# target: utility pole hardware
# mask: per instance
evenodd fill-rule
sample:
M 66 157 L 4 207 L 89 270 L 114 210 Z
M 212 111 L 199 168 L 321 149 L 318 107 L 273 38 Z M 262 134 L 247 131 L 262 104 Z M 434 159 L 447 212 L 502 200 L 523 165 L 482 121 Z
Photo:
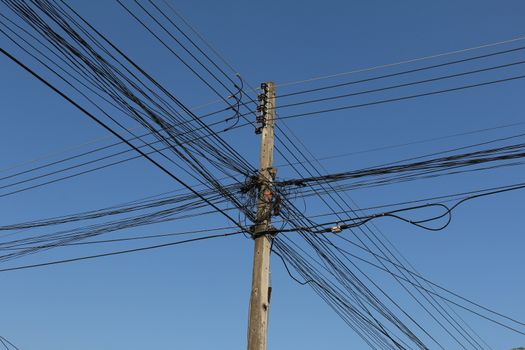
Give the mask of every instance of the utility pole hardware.
M 275 108 L 275 86 L 273 82 L 261 83 L 262 92 L 258 97 L 259 102 L 257 120 L 256 134 L 261 134 L 260 166 L 259 170 L 256 221 L 253 232 L 254 244 L 254 251 L 252 281 L 249 310 L 248 333 L 248 350 L 266 350 L 270 293 L 270 283 L 269 279 L 272 230 L 271 221 L 274 197 L 272 186 L 276 171 L 273 167 Z

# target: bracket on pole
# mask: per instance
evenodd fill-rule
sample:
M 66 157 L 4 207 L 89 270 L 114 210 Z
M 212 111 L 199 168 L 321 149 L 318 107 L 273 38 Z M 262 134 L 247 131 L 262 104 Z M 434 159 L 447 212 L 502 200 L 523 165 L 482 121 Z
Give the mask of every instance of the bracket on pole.
M 256 123 L 258 124 L 255 129 L 255 134 L 261 134 L 263 129 L 266 125 L 268 108 L 269 94 L 269 87 L 267 83 L 262 83 L 261 86 L 262 93 L 258 95 L 258 101 L 259 103 L 257 107 Z

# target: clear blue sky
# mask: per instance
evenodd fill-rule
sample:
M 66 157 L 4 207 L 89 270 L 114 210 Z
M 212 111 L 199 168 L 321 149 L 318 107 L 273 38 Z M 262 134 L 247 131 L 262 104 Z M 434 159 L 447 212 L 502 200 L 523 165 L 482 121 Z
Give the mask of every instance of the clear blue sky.
M 0 273 L 0 333 L 24 350 L 240 349 L 245 347 L 251 267 L 252 242 L 240 236 L 147 252 L 24 271 Z M 174 1 L 174 5 L 214 44 L 252 85 L 271 80 L 280 83 L 368 67 L 490 43 L 525 35 L 524 1 L 278 1 Z M 522 191 L 474 201 L 456 211 L 452 224 L 443 232 L 431 233 L 386 219 L 375 222 L 394 244 L 424 276 L 482 304 L 519 319 L 525 319 L 523 267 L 524 225 Z M 294 120 L 287 123 L 318 158 L 523 121 L 524 80 L 460 92 Z M 107 136 L 106 132 L 8 60 L 0 56 L 1 127 L 0 132 L 0 169 Z M 144 161 L 140 160 L 9 197 L 0 198 L 0 225 L 113 205 L 181 187 Z M 280 261 L 273 259 L 269 349 L 362 349 L 366 346 L 310 288 L 298 285 L 288 277 Z M 69 2 L 156 77 L 189 107 L 215 100 L 180 64 L 124 14 L 114 1 L 73 1 Z M 415 183 L 352 192 L 351 197 L 362 207 L 371 206 L 524 181 L 522 166 L 508 169 L 419 181 Z M 523 132 L 523 126 L 481 134 L 325 161 L 324 165 L 329 172 L 362 168 Z M 525 345 L 525 339 L 468 314 L 461 314 L 496 350 Z M 219 216 L 140 228 L 134 232 L 146 234 L 227 225 Z M 250 128 L 241 128 L 225 138 L 255 165 L 260 141 Z M 93 247 L 76 250 L 52 250 L 5 266 L 101 252 Z M 523 67 L 431 86 L 430 89 L 523 74 Z M 394 287 L 391 292 L 416 316 L 425 316 Z M 308 213 L 326 212 L 326 208 L 313 201 L 306 204 Z M 366 102 L 368 97 L 318 107 Z M 377 274 L 377 279 L 388 288 L 394 280 Z M 18 52 L 1 34 L 0 46 Z M 521 58 L 518 53 L 511 58 L 490 61 L 493 65 Z M 278 175 L 288 178 L 294 174 L 285 168 Z M 391 92 L 379 97 L 395 96 L 401 92 Z M 109 137 L 96 145 L 112 143 Z M 462 68 L 477 69 L 476 63 Z M 326 82 L 340 82 L 351 77 Z M 276 156 L 277 165 L 284 161 Z

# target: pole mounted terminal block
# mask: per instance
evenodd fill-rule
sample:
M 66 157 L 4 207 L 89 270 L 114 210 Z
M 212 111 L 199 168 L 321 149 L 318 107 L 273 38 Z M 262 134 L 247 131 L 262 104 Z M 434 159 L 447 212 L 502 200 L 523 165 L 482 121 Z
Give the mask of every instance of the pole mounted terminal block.
M 268 84 L 262 82 L 261 86 L 261 90 L 263 90 L 263 93 L 258 95 L 258 105 L 256 109 L 257 113 L 261 113 L 256 115 L 256 121 L 258 125 L 256 126 L 255 131 L 256 134 L 261 134 L 263 129 L 266 125 L 267 118 L 268 112 L 268 99 L 269 89 Z

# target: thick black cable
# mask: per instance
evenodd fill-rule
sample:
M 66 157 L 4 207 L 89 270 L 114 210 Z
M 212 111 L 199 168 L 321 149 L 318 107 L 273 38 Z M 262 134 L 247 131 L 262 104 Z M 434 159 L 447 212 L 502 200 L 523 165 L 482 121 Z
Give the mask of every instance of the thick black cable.
M 521 65 L 525 63 L 525 60 L 513 62 L 501 65 L 495 66 L 453 74 L 436 77 L 433 78 L 415 81 L 378 88 L 365 90 L 333 96 L 319 98 L 280 105 L 276 108 L 282 109 L 284 108 L 295 107 L 308 104 L 323 102 L 336 100 L 344 98 L 359 96 L 371 93 L 381 92 L 400 88 L 413 86 L 459 77 L 484 72 Z
M 475 56 L 464 59 L 456 60 L 439 64 L 413 69 L 403 71 L 369 78 L 352 81 L 336 84 L 310 89 L 295 92 L 284 94 L 277 95 L 276 98 L 281 98 L 319 91 L 341 87 L 351 85 L 383 79 L 428 70 L 436 68 L 444 67 L 456 64 L 500 55 L 510 53 L 517 52 L 525 49 L 525 46 L 500 51 L 492 53 Z
M 8 268 L 0 269 L 0 272 L 16 271 L 40 267 L 44 267 L 54 265 L 67 263 L 84 260 L 94 259 L 98 258 L 125 254 L 161 248 L 183 244 L 188 243 L 222 237 L 226 237 L 239 234 L 245 231 L 238 231 L 229 233 L 213 235 L 184 240 L 180 241 L 161 244 L 144 247 L 137 248 L 118 251 L 100 254 L 60 260 L 41 263 L 14 267 Z
M 11 60 L 47 86 L 74 106 L 84 114 L 115 136 L 157 167 L 163 172 L 198 196 L 204 201 L 210 205 L 216 210 L 220 212 L 229 220 L 240 228 L 242 228 L 232 217 L 225 213 L 219 208 L 202 196 L 190 186 L 169 171 L 159 163 L 139 149 L 96 117 L 73 100 L 44 79 L 31 69 L 13 56 L 4 49 L 0 47 L 0 52 L 7 56 Z
M 370 106 L 379 105 L 387 103 L 408 100 L 423 97 L 441 94 L 450 92 L 466 90 L 467 89 L 490 85 L 517 80 L 525 78 L 525 75 L 520 75 L 507 78 L 489 81 L 480 83 L 465 85 L 458 87 L 433 91 L 429 92 L 382 100 L 358 104 L 326 109 L 316 111 L 294 114 L 280 117 L 280 119 L 291 119 L 333 112 L 337 111 L 346 110 Z

